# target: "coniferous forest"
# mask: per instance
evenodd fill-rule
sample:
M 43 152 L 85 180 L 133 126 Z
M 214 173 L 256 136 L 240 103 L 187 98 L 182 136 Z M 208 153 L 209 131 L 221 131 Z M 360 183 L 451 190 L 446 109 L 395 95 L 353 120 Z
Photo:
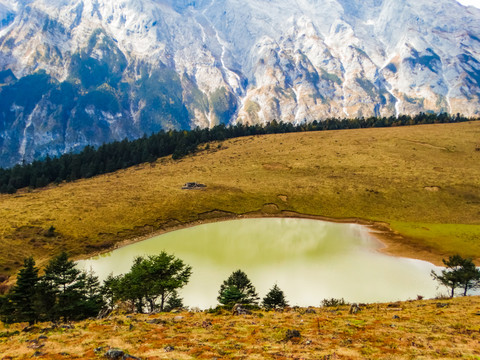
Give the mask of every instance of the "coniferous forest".
M 171 155 L 174 160 L 179 159 L 196 151 L 199 145 L 214 141 L 220 141 L 237 137 L 270 134 L 348 129 L 401 126 L 425 124 L 462 122 L 473 120 L 459 115 L 452 116 L 445 113 L 439 114 L 431 114 L 421 113 L 415 116 L 383 117 L 378 117 L 347 119 L 330 118 L 323 121 L 315 121 L 311 123 L 296 125 L 274 121 L 265 125 L 245 125 L 239 124 L 230 126 L 220 125 L 207 129 L 163 131 L 135 140 L 124 140 L 102 145 L 96 149 L 91 146 L 85 147 L 80 153 L 72 154 L 65 154 L 57 158 L 47 157 L 29 164 L 20 164 L 8 169 L 0 169 L 0 193 L 14 193 L 19 189 L 27 187 L 34 188 L 44 187 L 52 183 L 68 182 L 112 172 L 142 163 L 154 161 L 158 158 Z

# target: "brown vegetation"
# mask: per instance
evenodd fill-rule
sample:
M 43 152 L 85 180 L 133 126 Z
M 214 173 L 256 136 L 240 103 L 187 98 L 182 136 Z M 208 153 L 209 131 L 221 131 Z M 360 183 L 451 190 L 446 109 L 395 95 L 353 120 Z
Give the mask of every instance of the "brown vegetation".
M 15 324 L 8 327 L 0 325 L 0 359 L 27 359 L 35 355 L 40 359 L 86 359 L 101 358 L 109 348 L 116 348 L 143 359 L 377 359 L 478 359 L 480 355 L 480 297 L 466 297 L 449 300 L 426 300 L 397 303 L 362 305 L 356 314 L 350 314 L 348 305 L 332 307 L 301 309 L 293 309 L 283 312 L 271 312 L 255 311 L 250 315 L 233 316 L 230 312 L 216 314 L 185 312 L 177 314 L 136 315 L 132 316 L 117 315 L 101 320 L 87 320 L 67 326 L 54 326 L 46 323 L 27 328 L 25 324 Z

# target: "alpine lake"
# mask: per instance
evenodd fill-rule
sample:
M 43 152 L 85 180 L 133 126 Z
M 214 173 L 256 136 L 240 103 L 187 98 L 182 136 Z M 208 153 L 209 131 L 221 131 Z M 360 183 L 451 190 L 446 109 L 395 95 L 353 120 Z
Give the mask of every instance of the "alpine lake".
M 192 267 L 192 275 L 188 284 L 179 291 L 185 305 L 194 308 L 206 309 L 218 305 L 217 298 L 220 286 L 234 270 L 242 269 L 248 276 L 262 299 L 275 283 L 283 290 L 290 306 L 319 306 L 323 299 L 342 298 L 349 302 L 370 303 L 414 299 L 419 295 L 430 298 L 443 291 L 430 275 L 431 270 L 440 271 L 439 267 L 425 261 L 389 256 L 379 251 L 384 245 L 372 235 L 367 227 L 361 225 L 292 218 L 256 218 L 225 221 L 200 225 L 170 232 L 144 240 L 86 260 L 78 261 L 78 267 L 87 270 L 93 270 L 102 281 L 111 273 L 115 275 L 128 272 L 135 257 L 158 254 L 162 251 L 176 256 Z

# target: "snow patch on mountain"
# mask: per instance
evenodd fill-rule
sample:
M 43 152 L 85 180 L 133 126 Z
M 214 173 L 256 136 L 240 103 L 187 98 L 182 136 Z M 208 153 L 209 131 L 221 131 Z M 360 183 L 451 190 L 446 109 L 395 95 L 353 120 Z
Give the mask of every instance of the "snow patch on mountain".
M 44 94 L 40 103 L 14 115 L 15 121 L 3 120 L 2 137 L 17 157 L 31 158 L 49 151 L 64 151 L 84 144 L 136 136 L 156 130 L 183 127 L 211 127 L 220 123 L 264 123 L 273 120 L 300 123 L 332 117 L 396 116 L 424 111 L 460 113 L 475 117 L 480 111 L 480 10 L 474 7 L 465 7 L 454 0 L 366 0 L 361 2 L 350 0 L 299 0 L 293 1 L 239 0 L 0 0 L 0 71 L 11 70 L 18 79 L 44 70 L 54 81 L 74 84 L 80 102 L 92 102 L 87 107 L 79 102 L 59 118 L 62 107 L 49 100 L 55 93 Z M 48 146 L 47 128 L 65 143 Z M 48 126 L 35 120 L 40 108 L 49 120 Z M 95 100 L 97 96 L 110 101 L 106 106 Z M 103 135 L 92 135 L 93 123 Z M 34 140 L 43 144 L 40 150 Z

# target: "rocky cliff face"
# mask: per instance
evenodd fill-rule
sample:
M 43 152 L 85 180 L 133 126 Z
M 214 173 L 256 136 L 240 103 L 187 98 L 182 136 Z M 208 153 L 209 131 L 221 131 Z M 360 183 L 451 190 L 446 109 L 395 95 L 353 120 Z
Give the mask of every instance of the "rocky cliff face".
M 333 117 L 387 116 L 425 111 L 457 113 L 475 117 L 480 111 L 480 9 L 462 7 L 454 0 L 368 0 L 360 2 L 351 0 L 242 0 L 117 0 L 0 0 L 0 167 L 45 156 L 77 150 L 88 144 L 95 145 L 127 137 L 132 138 L 163 129 L 205 127 L 231 122 L 263 123 L 273 120 L 298 123 Z

